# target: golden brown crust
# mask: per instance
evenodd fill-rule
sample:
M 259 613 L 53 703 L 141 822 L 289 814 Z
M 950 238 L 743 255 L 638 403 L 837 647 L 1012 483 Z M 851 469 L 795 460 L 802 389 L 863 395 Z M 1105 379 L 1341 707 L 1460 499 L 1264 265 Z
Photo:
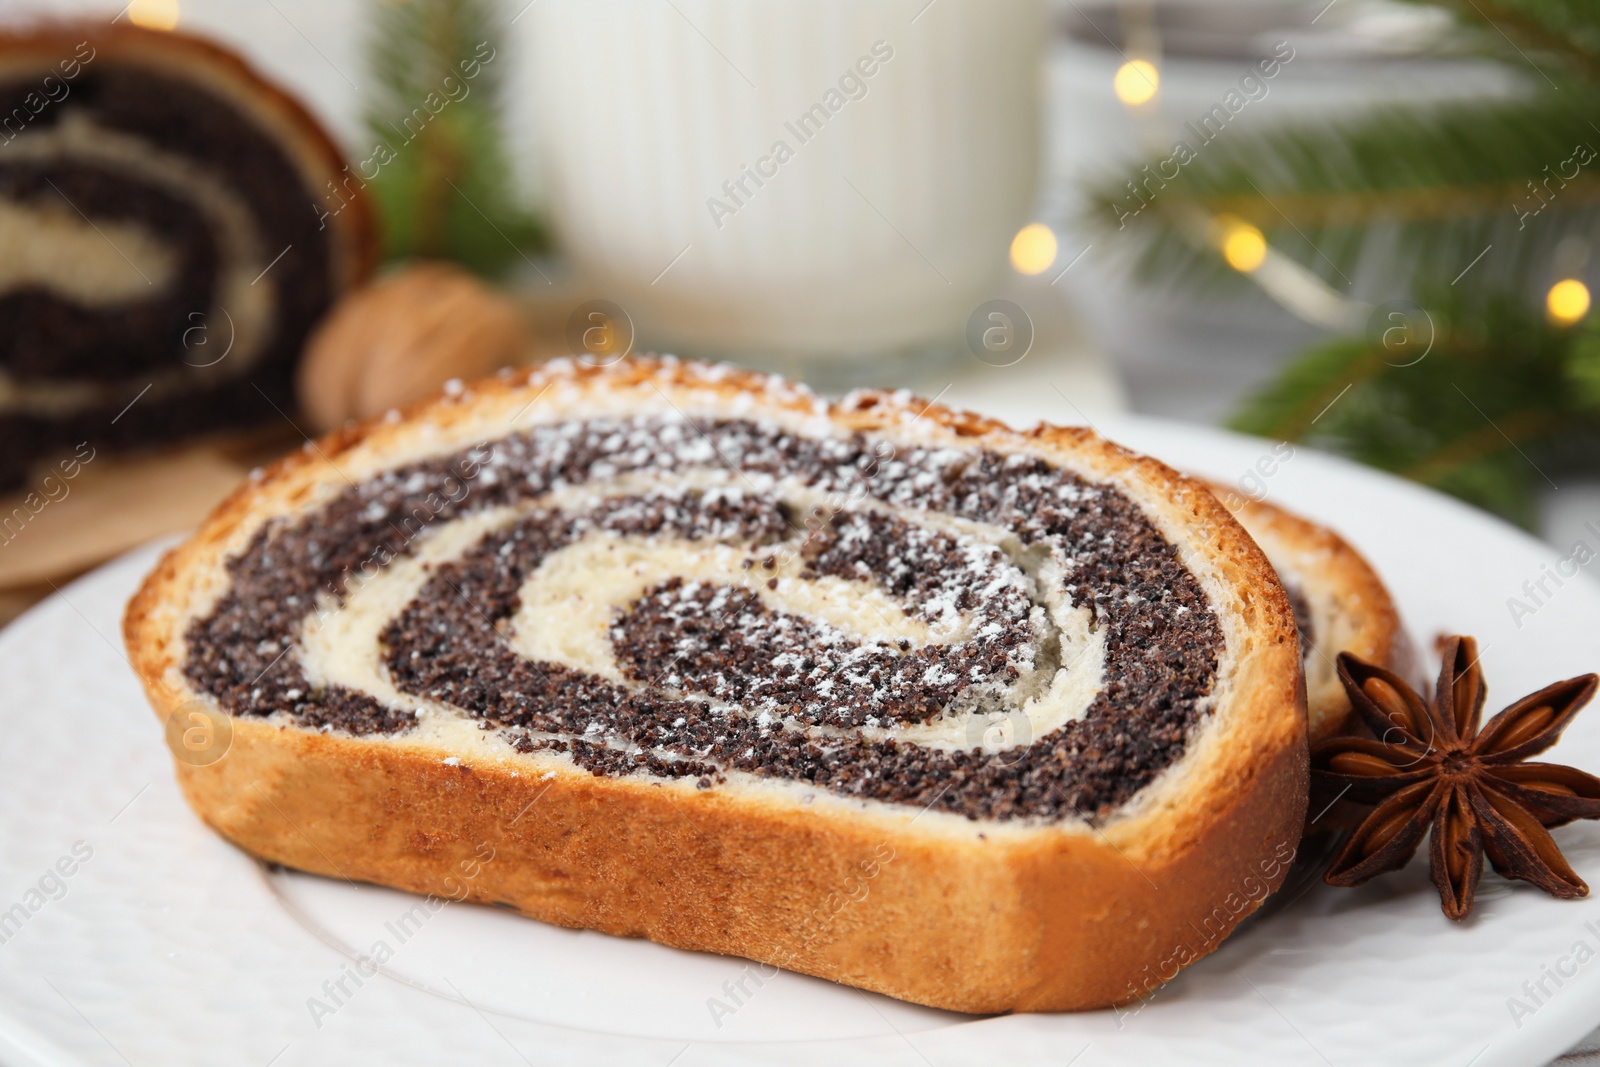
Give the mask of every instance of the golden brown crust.
M 261 74 L 235 51 L 217 42 L 188 32 L 147 30 L 123 20 L 85 19 L 77 20 L 46 20 L 0 27 L 0 69 L 27 63 L 51 65 L 71 57 L 83 41 L 95 50 L 86 68 L 108 55 L 148 64 L 169 74 L 178 69 L 189 80 L 201 80 L 272 131 L 290 151 L 305 179 L 309 212 L 319 206 L 326 185 L 340 182 L 347 170 L 342 153 L 322 125 L 298 99 Z M 375 268 L 380 253 L 375 214 L 369 197 L 356 185 L 342 191 L 343 210 L 326 217 L 338 237 L 334 242 L 336 287 L 342 291 L 363 282 Z
M 1307 598 L 1320 601 L 1322 630 L 1336 631 L 1315 633 L 1307 670 L 1309 733 L 1312 744 L 1344 732 L 1353 709 L 1336 675 L 1334 660 L 1343 651 L 1407 676 L 1412 670 L 1413 653 L 1394 601 L 1378 574 L 1359 552 L 1335 532 L 1278 506 L 1245 498 L 1227 488 L 1213 484 L 1212 489 L 1262 547 L 1286 584 L 1301 589 Z
M 1203 485 L 1082 430 L 1043 427 L 1021 435 L 994 421 L 885 394 L 867 394 L 829 412 L 837 425 L 1031 452 L 1127 487 L 1228 599 L 1238 656 L 1227 706 L 1198 734 L 1184 760 L 1105 826 L 972 823 L 958 816 L 818 796 L 806 805 L 785 794 L 637 778 L 596 778 L 555 756 L 481 751 L 446 766 L 447 751 L 401 741 L 320 734 L 262 719 L 232 720 L 232 749 L 207 767 L 175 760 L 180 783 L 193 808 L 222 834 L 261 857 L 306 870 L 515 907 L 539 919 L 771 962 L 928 1005 L 973 1012 L 1094 1008 L 1134 999 L 1212 949 L 1281 882 L 1297 843 L 1306 802 L 1304 695 L 1292 610 L 1263 553 Z M 677 363 L 632 361 L 602 370 L 563 365 L 474 384 L 463 394 L 414 406 L 405 421 L 374 420 L 331 435 L 239 489 L 190 541 L 167 554 L 130 604 L 123 628 L 131 656 L 162 719 L 191 698 L 178 669 L 184 613 L 203 594 L 204 579 L 261 519 L 318 493 L 429 425 L 440 442 L 523 407 L 560 409 L 563 389 L 605 397 L 647 387 L 684 406 L 698 397 L 757 397 L 761 413 L 818 414 L 814 397 L 773 390 L 762 376 Z

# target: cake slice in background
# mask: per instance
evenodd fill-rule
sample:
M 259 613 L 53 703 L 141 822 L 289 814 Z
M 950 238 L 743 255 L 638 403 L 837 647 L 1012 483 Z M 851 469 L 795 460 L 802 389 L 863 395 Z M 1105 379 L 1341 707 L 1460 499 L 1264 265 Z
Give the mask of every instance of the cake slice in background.
M 330 137 L 303 106 L 229 50 L 197 37 L 99 21 L 11 28 L 0 34 L 0 491 L 28 484 L 32 473 L 85 442 L 99 455 L 277 419 L 291 409 L 293 370 L 307 334 L 339 295 L 364 279 L 376 261 L 377 238 L 367 200 Z
M 1303 649 L 1310 741 L 1314 744 L 1344 732 L 1351 724 L 1351 704 L 1337 676 L 1336 657 L 1344 651 L 1408 677 L 1413 671 L 1415 657 L 1396 607 L 1382 579 L 1360 553 L 1330 529 L 1271 504 L 1242 497 L 1239 493 L 1214 483 L 1212 491 L 1256 541 L 1275 568 L 1293 606 Z

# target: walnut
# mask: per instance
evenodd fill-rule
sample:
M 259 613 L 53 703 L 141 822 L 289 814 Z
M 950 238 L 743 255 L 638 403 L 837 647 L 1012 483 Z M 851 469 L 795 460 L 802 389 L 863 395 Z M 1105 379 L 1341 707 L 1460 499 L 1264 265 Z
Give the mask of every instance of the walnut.
M 370 417 L 434 393 L 448 380 L 478 378 L 526 360 L 527 335 L 523 316 L 513 303 L 463 270 L 447 263 L 418 261 L 344 297 L 318 326 L 308 343 L 298 373 L 297 389 L 301 409 L 318 432 L 332 429 L 349 420 Z

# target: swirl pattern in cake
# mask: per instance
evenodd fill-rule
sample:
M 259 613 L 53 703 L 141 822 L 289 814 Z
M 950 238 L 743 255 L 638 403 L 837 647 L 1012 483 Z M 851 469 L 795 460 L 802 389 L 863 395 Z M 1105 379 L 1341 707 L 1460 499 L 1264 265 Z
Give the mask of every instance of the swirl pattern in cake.
M 1202 586 L 1142 509 L 1119 490 L 1023 454 L 907 445 L 870 433 L 809 433 L 769 418 L 692 418 L 675 413 L 562 418 L 377 474 L 348 486 L 310 511 L 269 520 L 229 562 L 227 588 L 187 626 L 185 679 L 234 716 L 271 716 L 325 731 L 391 736 L 467 719 L 519 752 L 558 751 L 595 775 L 689 779 L 710 790 L 736 775 L 783 780 L 838 794 L 984 818 L 1104 819 L 1177 760 L 1209 712 L 1225 640 Z
M 290 403 L 293 368 L 309 331 L 337 296 L 369 271 L 377 246 L 365 198 L 335 216 L 322 205 L 328 188 L 345 177 L 339 151 L 308 112 L 226 49 L 198 38 L 98 20 L 0 31 L 0 246 L 7 252 L 0 264 L 0 489 L 23 482 L 31 466 L 86 440 L 97 447 L 133 446 L 280 417 Z

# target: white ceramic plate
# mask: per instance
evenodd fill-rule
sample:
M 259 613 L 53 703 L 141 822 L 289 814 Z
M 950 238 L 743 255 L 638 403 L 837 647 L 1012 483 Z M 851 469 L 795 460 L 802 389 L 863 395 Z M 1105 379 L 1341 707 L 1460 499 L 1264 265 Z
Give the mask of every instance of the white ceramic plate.
M 0 796 L 0 1061 L 10 1064 L 205 1065 L 623 1063 L 696 1065 L 733 1063 L 1032 1064 L 1534 1064 L 1556 1056 L 1600 1022 L 1600 898 L 1564 903 L 1486 874 L 1473 920 L 1456 926 L 1443 918 L 1423 863 L 1355 891 L 1314 884 L 1297 901 L 1237 935 L 1134 1011 L 977 1019 L 918 1008 L 791 973 L 763 979 L 747 962 L 544 926 L 496 909 L 454 904 L 430 912 L 404 893 L 264 869 L 205 829 L 180 800 L 159 730 L 121 653 L 121 606 L 157 554 L 147 548 L 77 582 L 0 633 Z M 1493 710 L 1550 681 L 1600 667 L 1600 591 L 1589 576 L 1549 580 L 1535 607 L 1522 583 L 1539 581 L 1562 555 L 1464 505 L 1303 449 L 1257 469 L 1269 446 L 1209 430 L 1121 419 L 1100 428 L 1175 464 L 1233 483 L 1253 469 L 1269 497 L 1338 528 L 1368 555 L 1392 585 L 1420 648 L 1441 631 L 1471 632 L 1481 639 Z M 1600 884 L 1600 826 L 1582 823 L 1556 832 L 1576 870 Z M 1600 708 L 1573 726 L 1554 758 L 1600 769 Z M 361 976 L 353 960 L 387 944 L 386 974 Z M 1537 609 L 1514 619 L 1510 597 Z

